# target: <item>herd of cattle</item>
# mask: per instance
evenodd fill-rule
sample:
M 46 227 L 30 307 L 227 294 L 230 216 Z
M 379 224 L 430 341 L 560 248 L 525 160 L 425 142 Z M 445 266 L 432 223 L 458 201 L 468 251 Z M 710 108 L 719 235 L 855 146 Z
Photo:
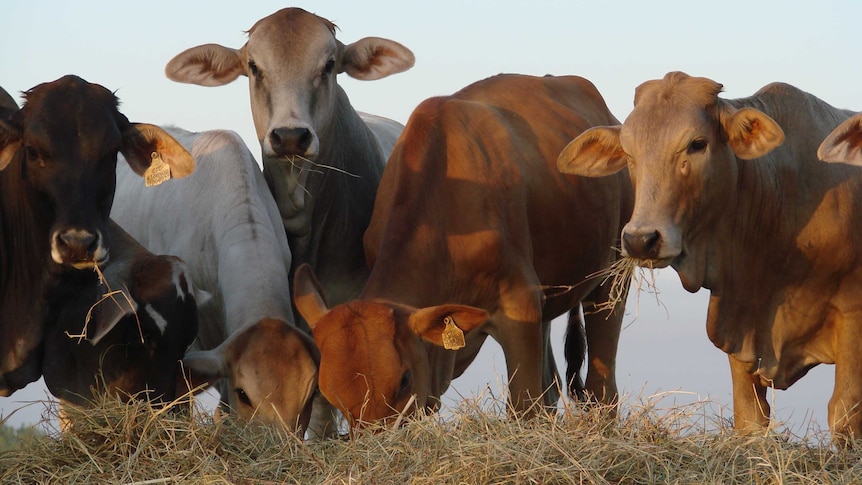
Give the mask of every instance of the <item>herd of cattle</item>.
M 353 430 L 367 423 L 392 421 L 418 408 L 435 409 L 448 386 L 474 359 L 488 334 L 500 343 L 506 359 L 512 412 L 528 415 L 556 403 L 564 386 L 573 398 L 616 404 L 615 361 L 624 307 L 596 275 L 625 256 L 652 267 L 674 267 L 687 290 L 710 289 L 707 334 L 728 355 L 733 383 L 734 426 L 754 430 L 769 423 L 768 387 L 786 389 L 818 363 L 835 364 L 836 385 L 829 406 L 829 425 L 835 438 L 862 437 L 862 230 L 862 123 L 862 115 L 836 108 L 791 86 L 774 82 L 746 99 L 720 99 L 721 83 L 676 72 L 637 87 L 632 114 L 620 124 L 590 81 L 574 76 L 499 75 L 419 104 L 405 125 L 354 110 L 336 81 L 337 73 L 371 81 L 409 69 L 414 61 L 411 51 L 390 39 L 365 38 L 347 46 L 336 39 L 333 23 L 299 9 L 283 9 L 255 23 L 239 50 L 208 43 L 179 53 L 165 68 L 171 80 L 214 87 L 247 76 L 254 124 L 261 144 L 263 171 L 238 135 L 228 130 L 197 133 L 128 121 L 111 91 L 71 75 L 28 89 L 22 108 L 0 88 L 0 396 L 6 396 L 40 378 L 64 405 L 86 405 L 94 389 L 166 402 L 191 389 L 216 384 L 227 407 L 242 419 L 325 437 L 336 432 L 339 413 Z M 565 380 L 558 375 L 550 347 L 550 321 L 568 313 Z M 577 374 L 586 360 L 586 380 Z

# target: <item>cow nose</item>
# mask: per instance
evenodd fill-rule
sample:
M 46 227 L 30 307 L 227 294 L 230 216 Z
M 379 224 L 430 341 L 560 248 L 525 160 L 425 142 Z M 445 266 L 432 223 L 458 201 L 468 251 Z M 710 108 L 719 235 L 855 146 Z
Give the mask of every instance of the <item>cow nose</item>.
M 655 231 L 649 231 L 623 232 L 623 243 L 627 256 L 640 259 L 658 259 L 660 248 L 661 250 L 662 237 L 656 229 Z
M 270 133 L 270 143 L 274 152 L 278 156 L 286 156 L 301 155 L 305 154 L 312 141 L 312 134 L 310 129 L 306 128 L 282 128 L 273 129 Z
M 62 245 L 73 251 L 86 254 L 92 254 L 96 249 L 96 244 L 98 239 L 96 235 L 88 231 L 71 229 L 60 233 L 60 241 Z

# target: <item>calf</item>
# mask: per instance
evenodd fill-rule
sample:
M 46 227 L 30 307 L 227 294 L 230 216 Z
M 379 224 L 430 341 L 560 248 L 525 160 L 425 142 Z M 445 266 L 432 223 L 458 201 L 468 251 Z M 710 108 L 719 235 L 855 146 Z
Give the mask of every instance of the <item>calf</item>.
M 166 129 L 195 157 L 196 172 L 184 180 L 147 188 L 127 165 L 119 163 L 117 170 L 119 192 L 111 216 L 150 250 L 180 256 L 188 265 L 190 274 L 197 287 L 210 295 L 209 300 L 197 306 L 200 325 L 195 349 L 184 358 L 194 383 L 219 381 L 222 401 L 241 418 L 292 430 L 308 428 L 309 401 L 316 387 L 318 354 L 310 337 L 294 326 L 288 277 L 291 255 L 276 205 L 255 159 L 239 136 L 235 132 L 221 130 L 193 133 L 177 128 Z M 311 435 L 322 433 L 316 423 Z

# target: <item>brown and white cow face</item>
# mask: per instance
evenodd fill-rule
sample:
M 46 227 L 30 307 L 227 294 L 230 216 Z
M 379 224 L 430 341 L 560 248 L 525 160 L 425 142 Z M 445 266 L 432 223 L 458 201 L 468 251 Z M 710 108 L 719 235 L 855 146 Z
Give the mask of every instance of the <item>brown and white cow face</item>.
M 291 432 L 308 428 L 313 393 L 316 389 L 319 355 L 311 339 L 293 326 L 277 319 L 265 319 L 234 334 L 213 350 L 189 352 L 182 361 L 190 373 L 192 384 L 205 383 L 211 384 L 222 378 L 227 378 L 230 386 L 229 405 L 241 420 L 286 429 Z
M 352 430 L 373 422 L 385 423 L 398 416 L 410 415 L 418 408 L 436 408 L 439 403 L 430 401 L 432 380 L 428 345 L 455 350 L 464 343 L 452 345 L 450 331 L 463 341 L 463 335 L 488 320 L 488 313 L 484 310 L 463 305 L 441 305 L 419 309 L 383 300 L 359 300 L 339 305 L 331 309 L 326 307 L 319 283 L 308 265 L 304 264 L 297 269 L 294 281 L 294 305 L 311 326 L 315 342 L 320 350 L 320 372 L 317 384 L 323 396 L 344 414 Z
M 829 162 L 845 163 L 854 165 L 862 166 L 862 114 L 857 114 L 843 122 L 828 135 L 821 144 L 817 151 L 818 159 Z
M 117 98 L 105 88 L 74 76 L 66 76 L 53 82 L 41 84 L 26 92 L 26 103 L 20 110 L 7 113 L 0 121 L 0 170 L 6 169 L 10 164 L 19 164 L 24 190 L 33 194 L 40 212 L 51 215 L 50 244 L 51 258 L 55 263 L 81 269 L 105 263 L 108 257 L 106 226 L 114 196 L 117 153 L 122 152 L 136 172 L 143 176 L 157 158 L 168 165 L 169 177 L 181 177 L 193 172 L 194 161 L 190 154 L 163 130 L 152 125 L 131 123 L 119 112 Z
M 344 72 L 357 79 L 375 80 L 409 69 L 414 64 L 414 56 L 407 48 L 396 42 L 382 38 L 368 37 L 346 46 L 336 39 L 334 23 L 298 8 L 286 8 L 260 20 L 249 30 L 247 43 L 239 50 L 212 44 L 193 47 L 177 55 L 166 66 L 166 76 L 173 81 L 209 86 L 225 85 L 241 75 L 248 76 L 252 114 L 264 160 L 283 160 L 299 164 L 302 159 L 315 160 L 326 145 L 338 143 L 334 136 L 337 131 L 336 118 L 340 109 L 336 74 Z M 304 183 L 297 171 L 295 178 L 287 183 Z
M 723 86 L 705 78 L 694 78 L 681 73 L 669 73 L 664 79 L 645 82 L 636 89 L 634 109 L 622 126 L 592 128 L 574 139 L 560 154 L 558 166 L 562 172 L 585 176 L 605 176 L 628 166 L 636 196 L 633 215 L 622 231 L 622 249 L 625 256 L 650 261 L 655 268 L 672 264 L 678 269 L 684 285 L 690 291 L 695 291 L 703 285 L 705 251 L 695 247 L 701 229 L 709 226 L 726 206 L 728 194 L 733 194 L 736 183 L 736 158 L 747 160 L 763 156 L 783 142 L 783 131 L 773 120 L 763 113 L 751 108 L 735 109 L 717 97 Z

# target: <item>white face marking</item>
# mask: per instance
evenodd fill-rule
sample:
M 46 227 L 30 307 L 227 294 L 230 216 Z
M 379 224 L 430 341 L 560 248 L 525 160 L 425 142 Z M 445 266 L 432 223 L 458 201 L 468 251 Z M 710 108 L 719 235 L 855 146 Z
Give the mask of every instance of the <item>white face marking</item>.
M 145 310 L 155 323 L 159 329 L 161 334 L 163 335 L 167 326 L 168 322 L 149 304 L 145 305 Z
M 186 269 L 184 263 L 174 260 L 176 261 L 172 261 L 172 281 L 174 285 L 177 296 L 181 301 L 185 302 L 186 297 L 189 293 L 194 291 L 193 284 L 186 274 L 185 276 Z M 183 288 L 181 277 L 184 276 L 188 287 L 187 288 Z

